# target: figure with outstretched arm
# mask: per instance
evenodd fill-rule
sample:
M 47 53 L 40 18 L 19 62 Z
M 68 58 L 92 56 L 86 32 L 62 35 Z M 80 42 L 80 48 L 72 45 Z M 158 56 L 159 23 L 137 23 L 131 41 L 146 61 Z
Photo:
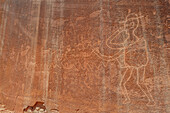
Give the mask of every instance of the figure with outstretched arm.
M 119 50 L 119 52 L 112 56 L 109 56 L 103 55 L 98 51 L 100 50 L 94 50 L 94 53 L 99 57 L 102 59 L 109 61 L 116 60 L 121 56 L 123 55 L 123 60 L 124 64 L 123 68 L 125 68 L 126 69 L 124 73 L 121 78 L 120 85 L 121 88 L 125 98 L 124 103 L 130 103 L 131 101 L 130 96 L 129 98 L 127 87 L 126 89 L 126 84 L 130 79 L 131 78 L 134 71 L 136 71 L 137 72 L 136 77 L 136 84 L 145 95 L 147 97 L 148 101 L 147 105 L 154 105 L 155 103 L 153 98 L 146 85 L 144 84 L 145 68 L 148 63 L 148 53 L 146 39 L 145 41 L 144 37 L 138 37 L 135 33 L 139 25 L 139 19 L 143 17 L 139 17 L 137 14 L 131 13 L 132 14 L 128 14 L 125 21 L 124 22 L 124 28 L 121 29 L 116 31 L 115 33 L 108 38 L 106 40 L 106 46 L 111 49 L 114 50 Z

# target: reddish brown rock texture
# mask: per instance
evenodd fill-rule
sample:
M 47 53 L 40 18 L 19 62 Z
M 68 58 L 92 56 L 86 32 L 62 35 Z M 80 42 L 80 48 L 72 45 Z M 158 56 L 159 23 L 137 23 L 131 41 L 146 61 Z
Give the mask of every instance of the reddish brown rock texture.
M 170 113 L 170 78 L 169 74 L 170 54 L 170 33 L 170 1 L 166 0 L 0 0 L 0 102 L 2 106 L 0 110 L 1 113 L 9 112 L 22 113 L 32 112 L 65 113 Z

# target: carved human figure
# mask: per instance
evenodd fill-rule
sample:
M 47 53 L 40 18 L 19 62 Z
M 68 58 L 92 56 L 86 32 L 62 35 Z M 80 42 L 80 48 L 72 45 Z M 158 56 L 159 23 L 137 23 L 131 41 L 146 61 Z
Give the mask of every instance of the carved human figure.
M 145 68 L 148 62 L 148 56 L 147 43 L 144 37 L 138 37 L 135 33 L 139 25 L 139 19 L 143 17 L 139 17 L 137 14 L 131 13 L 126 16 L 126 20 L 123 22 L 124 26 L 124 27 L 118 30 L 114 33 L 108 38 L 107 37 L 106 43 L 107 47 L 111 49 L 115 49 L 119 50 L 119 52 L 113 56 L 107 56 L 103 55 L 98 51 L 94 50 L 94 53 L 101 58 L 108 61 L 113 60 L 117 60 L 119 63 L 121 68 L 125 68 L 126 69 L 122 76 L 120 83 L 120 86 L 124 95 L 125 99 L 124 103 L 130 103 L 131 101 L 130 96 L 129 98 L 127 87 L 126 89 L 126 84 L 130 79 L 131 78 L 134 71 L 136 71 L 136 78 L 137 76 L 136 83 L 137 85 L 140 89 L 145 95 L 147 97 L 148 101 L 147 105 L 155 105 L 154 100 L 146 85 L 144 83 Z M 121 59 L 121 60 L 118 59 L 122 58 Z

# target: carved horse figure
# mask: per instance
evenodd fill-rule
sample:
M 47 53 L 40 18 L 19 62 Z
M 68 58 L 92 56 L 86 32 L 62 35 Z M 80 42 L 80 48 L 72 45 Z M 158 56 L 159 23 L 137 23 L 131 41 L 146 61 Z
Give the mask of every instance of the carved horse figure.
M 155 103 L 153 98 L 147 87 L 144 83 L 145 68 L 148 63 L 148 54 L 147 45 L 146 41 L 144 37 L 140 37 L 136 36 L 135 32 L 139 25 L 139 19 L 143 17 L 139 17 L 137 14 L 131 13 L 127 15 L 125 20 L 123 23 L 124 27 L 118 30 L 114 33 L 108 38 L 106 40 L 106 46 L 111 49 L 115 49 L 119 50 L 119 52 L 113 56 L 107 56 L 100 53 L 99 50 L 94 50 L 94 53 L 99 57 L 104 60 L 110 61 L 112 60 L 116 60 L 120 63 L 118 64 L 124 64 L 119 66 L 122 68 L 124 68 L 126 69 L 123 75 L 122 76 L 120 83 L 120 86 L 124 95 L 125 99 L 124 103 L 130 103 L 131 101 L 130 96 L 129 98 L 127 87 L 126 89 L 126 84 L 130 79 L 131 78 L 134 71 L 136 71 L 136 84 L 145 95 L 147 97 L 148 101 L 147 105 L 154 105 Z M 122 57 L 121 61 L 119 61 L 119 58 Z

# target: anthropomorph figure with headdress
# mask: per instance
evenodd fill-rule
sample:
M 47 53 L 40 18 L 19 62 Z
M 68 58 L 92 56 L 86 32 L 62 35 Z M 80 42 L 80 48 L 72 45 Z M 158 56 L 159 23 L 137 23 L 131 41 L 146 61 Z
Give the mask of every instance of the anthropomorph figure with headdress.
M 121 78 L 120 85 L 121 88 L 124 95 L 125 99 L 124 103 L 130 103 L 131 100 L 128 94 L 128 90 L 126 88 L 126 84 L 130 79 L 134 71 L 136 71 L 136 78 L 137 76 L 136 83 L 137 85 L 140 89 L 145 95 L 147 97 L 148 101 L 147 105 L 155 105 L 154 100 L 146 85 L 144 84 L 145 68 L 148 62 L 148 54 L 147 45 L 146 41 L 144 37 L 138 37 L 135 33 L 139 25 L 139 19 L 143 17 L 139 17 L 137 14 L 131 13 L 127 15 L 125 20 L 123 23 L 124 27 L 120 29 L 113 33 L 110 37 L 106 39 L 106 44 L 108 48 L 115 50 L 115 49 L 120 51 L 119 52 L 113 56 L 107 56 L 103 55 L 98 51 L 94 50 L 94 53 L 101 58 L 109 61 L 110 60 L 117 60 L 119 63 L 121 68 L 125 68 L 126 69 L 124 73 Z

